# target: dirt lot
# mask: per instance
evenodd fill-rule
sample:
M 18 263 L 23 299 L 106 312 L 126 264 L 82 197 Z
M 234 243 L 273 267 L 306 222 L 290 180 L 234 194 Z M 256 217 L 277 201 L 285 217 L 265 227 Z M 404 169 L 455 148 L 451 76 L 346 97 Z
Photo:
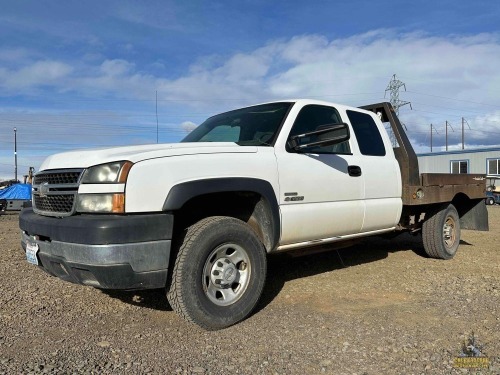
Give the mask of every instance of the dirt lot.
M 240 324 L 219 332 L 206 332 L 184 321 L 171 311 L 162 291 L 108 293 L 95 289 L 62 282 L 27 263 L 21 250 L 16 214 L 0 215 L 0 373 L 62 373 L 269 374 L 460 374 L 470 371 L 451 367 L 465 339 L 474 332 L 476 340 L 492 363 L 490 368 L 479 373 L 500 374 L 500 206 L 488 207 L 490 218 L 490 232 L 462 231 L 462 243 L 456 257 L 450 261 L 428 259 L 420 255 L 418 237 L 401 236 L 391 240 L 372 238 L 352 248 L 293 258 L 286 254 L 270 258 L 269 276 L 264 295 L 255 314 Z

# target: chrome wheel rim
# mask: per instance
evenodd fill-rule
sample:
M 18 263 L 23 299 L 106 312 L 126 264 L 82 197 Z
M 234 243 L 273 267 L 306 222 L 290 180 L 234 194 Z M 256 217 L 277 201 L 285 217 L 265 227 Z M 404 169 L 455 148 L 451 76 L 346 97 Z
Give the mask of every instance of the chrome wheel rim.
M 456 231 L 455 229 L 456 225 L 455 220 L 451 217 L 447 217 L 443 228 L 443 238 L 445 245 L 449 248 L 453 247 L 455 243 L 456 239 Z
M 247 251 L 242 247 L 232 243 L 221 245 L 212 251 L 208 257 L 203 270 L 202 279 L 203 290 L 211 302 L 219 306 L 227 306 L 232 304 L 239 300 L 245 292 L 249 284 L 251 272 L 251 267 Z

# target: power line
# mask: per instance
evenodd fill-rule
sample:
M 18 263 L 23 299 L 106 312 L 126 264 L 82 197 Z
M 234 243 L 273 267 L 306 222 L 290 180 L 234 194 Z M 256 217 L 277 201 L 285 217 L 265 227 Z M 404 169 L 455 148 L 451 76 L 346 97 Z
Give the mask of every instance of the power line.
M 483 103 L 467 100 L 458 99 L 454 98 L 429 94 L 413 91 L 407 91 L 408 93 L 412 93 L 416 94 L 421 95 L 449 100 L 457 101 L 462 102 L 475 104 L 480 105 L 496 107 L 498 108 L 500 106 L 487 103 Z
M 436 108 L 447 109 L 453 111 L 469 112 L 474 113 L 484 113 L 484 110 L 478 110 L 459 108 L 460 109 L 433 105 L 431 104 L 423 103 L 412 101 L 413 104 L 418 104 L 422 106 L 426 106 Z
M 109 103 L 114 102 L 125 102 L 150 103 L 156 101 L 152 99 L 136 99 L 116 98 L 112 99 L 106 98 L 93 99 L 89 98 L 83 99 L 62 99 L 60 98 L 51 100 L 52 103 L 56 103 L 60 102 L 67 103 L 73 102 L 77 103 L 84 102 L 105 102 Z M 204 96 L 199 98 L 181 99 L 177 98 L 175 99 L 158 99 L 158 102 L 222 102 L 226 101 L 230 102 L 239 101 L 247 101 L 249 98 L 212 98 Z M 375 92 L 361 92 L 357 93 L 343 93 L 333 94 L 309 95 L 308 97 L 312 98 L 333 97 L 368 95 L 379 94 Z M 275 97 L 270 98 L 263 98 L 263 102 L 280 100 Z M 323 81 L 316 81 L 319 83 L 326 83 Z
M 0 130 L 3 124 L 10 127 L 9 123 L 19 125 L 18 123 L 34 125 L 36 130 L 31 127 L 25 138 L 32 136 L 38 139 L 32 142 L 22 141 L 18 143 L 24 146 L 30 144 L 29 150 L 41 150 L 45 151 L 50 147 L 62 150 L 69 150 L 77 148 L 100 147 L 108 147 L 121 146 L 117 144 L 109 144 L 110 139 L 105 137 L 136 137 L 140 140 L 152 135 L 154 124 L 154 116 L 156 117 L 157 135 L 157 143 L 159 135 L 177 137 L 187 133 L 176 123 L 165 124 L 166 129 L 160 129 L 156 105 L 155 114 L 147 113 L 142 114 L 134 113 L 107 113 L 77 114 L 73 113 L 41 114 L 47 118 L 40 120 L 36 119 L 30 120 L 30 116 L 40 116 L 40 113 L 20 113 L 19 116 L 28 117 L 23 119 L 15 119 L 11 113 L 8 118 L 1 118 L 4 114 L 0 113 Z M 86 135 L 89 139 L 77 143 L 43 142 L 43 135 L 54 138 L 59 136 L 63 137 L 69 135 Z M 397 111 L 401 106 L 412 103 L 399 100 L 399 90 L 406 87 L 404 83 L 398 80 L 395 74 L 387 87 L 386 93 L 391 87 L 393 81 L 393 88 L 398 90 L 393 106 Z M 203 116 L 205 118 L 213 114 L 197 112 L 199 113 L 181 114 L 177 115 L 170 113 L 163 115 L 162 119 L 172 120 L 177 119 L 199 117 Z M 86 119 L 97 118 L 101 117 L 115 119 L 122 122 L 121 124 L 112 122 L 87 122 Z M 376 93 L 346 93 L 342 94 L 316 96 L 317 97 L 335 97 L 353 95 L 371 95 Z M 123 124 L 123 121 L 133 121 L 131 118 L 144 117 L 145 122 L 130 124 Z M 460 118 L 461 116 L 416 109 L 416 111 Z M 411 134 L 428 134 L 428 131 L 421 131 L 409 130 L 405 128 Z M 428 106 L 458 111 L 458 109 L 428 105 Z M 500 134 L 499 132 L 481 131 L 485 134 Z M 0 143 L 11 144 L 14 142 L 3 139 Z M 37 135 L 36 125 L 44 128 L 37 133 L 44 133 Z M 419 94 L 435 97 L 439 96 L 413 92 Z M 488 104 L 466 101 L 466 102 L 484 105 Z M 498 121 L 488 119 L 488 123 L 493 123 Z M 481 112 L 478 110 L 468 110 L 467 112 Z M 71 117 L 71 121 L 63 121 L 67 117 Z M 75 122 L 79 117 L 84 121 Z M 105 144 L 100 144 L 99 141 L 105 141 Z M 451 100 L 456 100 L 451 98 L 441 97 Z M 94 129 L 96 134 L 91 134 Z M 92 101 L 100 101 L 98 98 Z M 475 129 L 469 131 L 480 131 Z M 54 116 L 54 120 L 49 119 Z M 134 101 L 131 99 L 126 102 Z

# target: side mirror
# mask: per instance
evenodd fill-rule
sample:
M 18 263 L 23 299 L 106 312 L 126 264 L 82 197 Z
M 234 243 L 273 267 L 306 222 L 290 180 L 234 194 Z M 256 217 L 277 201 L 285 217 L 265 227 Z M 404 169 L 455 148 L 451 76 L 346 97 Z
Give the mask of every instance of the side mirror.
M 297 135 L 296 136 L 292 136 L 288 142 L 288 146 L 295 151 L 301 151 L 310 147 L 323 146 L 327 146 L 341 143 L 350 139 L 350 133 L 348 125 L 345 122 L 340 124 L 331 124 L 319 126 L 315 131 Z

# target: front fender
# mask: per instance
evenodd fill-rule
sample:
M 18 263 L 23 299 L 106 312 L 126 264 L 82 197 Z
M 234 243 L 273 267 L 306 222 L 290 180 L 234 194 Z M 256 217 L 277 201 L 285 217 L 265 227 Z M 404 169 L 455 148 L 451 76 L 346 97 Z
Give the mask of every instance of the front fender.
M 278 202 L 274 190 L 269 182 L 261 179 L 238 177 L 231 177 L 229 178 L 220 178 L 206 179 L 186 182 L 175 185 L 171 188 L 163 205 L 163 211 L 173 211 L 181 209 L 185 203 L 194 198 L 203 195 L 212 193 L 235 192 L 251 192 L 259 194 L 269 206 L 272 218 L 273 239 L 272 248 L 276 246 L 280 237 L 280 215 Z

